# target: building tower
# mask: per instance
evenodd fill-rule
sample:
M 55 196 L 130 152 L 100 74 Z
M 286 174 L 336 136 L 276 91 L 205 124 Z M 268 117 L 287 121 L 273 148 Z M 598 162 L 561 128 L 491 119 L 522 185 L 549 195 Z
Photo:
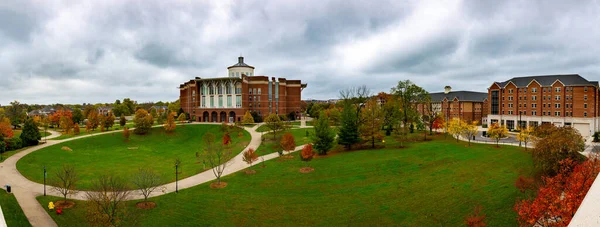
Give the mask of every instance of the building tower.
M 239 58 L 238 56 L 238 63 L 228 67 L 228 77 L 232 77 L 241 78 L 242 73 L 243 74 L 249 76 L 253 76 L 254 74 L 254 67 L 246 64 L 244 62 L 244 57 L 240 56 Z

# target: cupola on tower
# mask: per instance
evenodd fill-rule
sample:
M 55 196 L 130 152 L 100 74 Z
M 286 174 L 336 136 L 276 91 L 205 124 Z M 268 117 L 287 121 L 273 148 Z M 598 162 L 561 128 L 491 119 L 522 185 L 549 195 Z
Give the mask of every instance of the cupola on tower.
M 241 75 L 244 74 L 248 76 L 253 76 L 254 74 L 254 67 L 246 64 L 245 62 L 244 64 L 244 57 L 240 56 L 239 58 L 238 56 L 238 63 L 228 67 L 228 77 L 232 77 L 241 78 Z

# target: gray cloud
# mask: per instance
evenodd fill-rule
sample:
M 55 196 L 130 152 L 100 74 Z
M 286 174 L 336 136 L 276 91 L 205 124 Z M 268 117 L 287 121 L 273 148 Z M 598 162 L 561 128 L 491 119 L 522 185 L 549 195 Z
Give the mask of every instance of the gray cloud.
M 127 97 L 140 101 L 174 100 L 178 98 L 177 85 L 197 76 L 204 78 L 226 76 L 226 67 L 235 63 L 240 52 L 246 57 L 246 62 L 256 67 L 256 74 L 304 80 L 309 85 L 303 92 L 303 97 L 321 99 L 336 98 L 340 89 L 367 84 L 373 92 L 388 91 L 400 80 L 409 79 L 430 91 L 440 91 L 446 84 L 457 90 L 471 90 L 484 91 L 494 81 L 506 80 L 516 76 L 559 73 L 578 73 L 591 80 L 597 80 L 600 71 L 597 41 L 600 37 L 598 10 L 600 6 L 595 1 L 474 1 L 379 1 L 375 2 L 353 1 L 274 1 L 270 0 L 194 2 L 129 0 L 125 1 L 95 1 L 79 4 L 45 1 L 5 1 L 0 4 L 0 62 L 0 105 L 16 99 L 28 103 L 58 103 L 109 102 Z

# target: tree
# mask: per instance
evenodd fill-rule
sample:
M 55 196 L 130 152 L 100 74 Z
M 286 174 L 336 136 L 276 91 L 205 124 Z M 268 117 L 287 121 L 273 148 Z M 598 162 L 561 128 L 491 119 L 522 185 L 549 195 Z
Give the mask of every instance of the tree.
M 10 102 L 10 106 L 7 107 L 5 111 L 6 116 L 10 119 L 11 125 L 13 125 L 13 128 L 16 129 L 18 125 L 22 123 L 24 119 L 22 114 L 24 111 L 24 106 L 17 101 L 16 100 L 12 102 Z
M 566 159 L 570 159 L 580 161 L 582 156 L 580 154 L 585 148 L 584 140 L 576 129 L 569 127 L 553 127 L 549 128 L 548 135 L 539 139 L 536 143 L 535 148 L 532 153 L 534 167 L 537 171 L 539 173 L 545 176 L 553 176 L 557 174 L 560 168 L 559 161 Z
M 174 102 L 171 102 L 168 106 L 168 112 L 177 112 L 181 107 L 180 108 L 180 103 L 179 99 Z
M 2 136 L 4 138 L 12 138 L 14 135 L 11 124 L 10 125 L 10 120 L 7 119 L 9 118 L 3 118 L 9 121 L 8 122 L 4 120 L 0 121 L 0 136 Z
M 258 156 L 253 148 L 250 148 L 244 152 L 243 155 L 243 161 L 252 166 L 252 163 L 258 159 Z
M 361 114 L 362 119 L 363 118 L 362 123 L 359 127 L 361 138 L 365 141 L 371 141 L 371 147 L 375 149 L 375 140 L 379 141 L 383 139 L 383 134 L 381 130 L 383 123 L 383 113 L 379 104 L 378 104 L 376 99 L 370 99 L 362 109 Z
M 67 201 L 67 196 L 71 194 L 76 194 L 76 185 L 79 179 L 78 175 L 73 166 L 67 165 L 63 165 L 61 169 L 56 172 L 55 176 L 53 185 L 53 189 L 60 193 L 63 197 L 65 202 Z
M 432 97 L 428 95 L 425 99 L 423 104 L 423 114 L 422 116 L 425 124 L 428 126 L 429 130 L 429 134 L 432 135 L 433 133 L 433 127 L 436 120 L 437 118 L 438 120 L 439 113 L 434 110 L 433 104 L 431 98 Z
M 75 135 L 79 135 L 80 133 L 80 127 L 78 123 L 75 123 L 73 127 L 73 134 Z
M 102 175 L 92 183 L 92 190 L 86 192 L 86 197 L 89 202 L 89 212 L 88 221 L 94 225 L 105 226 L 119 226 L 124 224 L 122 223 L 128 223 L 125 220 L 132 216 L 132 212 L 126 212 L 126 201 L 128 200 L 130 191 L 128 189 L 127 185 L 124 180 L 116 176 L 108 175 Z
M 392 92 L 397 98 L 400 107 L 402 111 L 400 115 L 400 119 L 402 122 L 402 131 L 401 136 L 405 140 L 408 138 L 407 129 L 406 129 L 413 121 L 421 115 L 417 110 L 417 105 L 424 103 L 428 96 L 429 98 L 429 93 L 422 88 L 414 84 L 409 80 L 404 81 L 399 81 L 396 87 L 392 88 Z
M 439 114 L 437 115 L 436 115 L 435 119 L 430 127 L 434 130 L 439 130 L 444 128 L 445 122 L 443 116 L 444 115 Z
M 385 96 L 385 98 L 384 103 L 382 108 L 383 114 L 383 125 L 385 132 L 387 136 L 390 136 L 394 128 L 394 127 L 401 118 L 401 107 L 399 106 L 398 97 L 396 96 Z
M 454 137 L 455 137 L 457 142 L 459 141 L 459 137 L 464 131 L 466 124 L 466 123 L 458 118 L 452 118 L 449 123 L 448 130 L 449 133 Z
M 596 157 L 591 157 L 584 162 L 579 164 L 575 161 L 571 159 L 565 159 L 559 162 L 561 167 L 556 176 L 543 178 L 543 184 L 537 191 L 537 196 L 532 199 L 524 199 L 516 202 L 514 209 L 518 212 L 518 220 L 521 226 L 567 226 L 583 200 L 600 171 L 600 162 Z
M 67 118 L 72 121 L 72 112 L 67 110 L 64 110 L 60 109 L 50 116 L 51 123 L 54 125 L 57 125 L 62 128 L 61 121 L 61 119 L 66 118 Z
M 485 221 L 486 216 L 485 214 L 481 214 L 481 209 L 482 209 L 481 205 L 477 205 L 479 206 L 476 206 L 473 213 L 466 217 L 465 222 L 465 224 L 469 227 L 483 227 L 487 226 L 486 222 Z
M 347 99 L 343 104 L 344 106 L 342 111 L 341 120 L 341 125 L 339 129 L 338 138 L 338 143 L 344 145 L 348 151 L 353 144 L 359 143 L 360 138 L 359 138 L 357 114 L 353 110 L 353 105 Z
M 533 128 L 531 127 L 529 128 L 520 128 L 517 136 L 517 140 L 518 140 L 523 143 L 524 143 L 525 149 L 527 152 L 527 144 L 533 140 L 534 139 L 533 132 Z
M 123 137 L 124 137 L 126 142 L 129 141 L 130 133 L 130 131 L 128 127 L 124 127 L 123 132 Z
M 126 125 L 127 121 L 124 115 L 121 115 L 119 121 L 120 126 L 123 127 Z
M 145 110 L 140 108 L 135 113 L 134 120 L 135 130 L 134 128 L 134 133 L 141 135 L 148 133 L 151 128 L 153 123 L 153 119 L 151 115 Z
M 231 138 L 229 132 L 225 132 L 225 133 L 222 140 L 223 140 L 223 145 L 230 145 L 231 143 Z
M 102 118 L 104 120 L 101 123 L 105 130 L 108 130 L 114 126 L 115 120 L 116 118 L 114 114 L 110 113 L 109 115 Z
M 467 138 L 469 147 L 470 145 L 471 139 L 477 135 L 478 133 L 478 121 L 473 121 L 470 123 L 464 123 L 463 129 L 462 133 L 463 137 Z
M 186 113 L 182 113 L 178 116 L 177 120 L 181 123 L 184 123 L 185 122 L 187 118 L 185 114 Z
M 128 116 L 132 113 L 126 105 L 122 103 L 120 104 L 116 104 L 116 102 L 113 106 L 112 113 L 116 116 L 124 116 L 122 115 Z
M 316 122 L 314 126 L 314 131 L 315 131 L 313 139 L 315 149 L 318 151 L 319 155 L 326 155 L 329 150 L 333 147 L 335 138 L 335 133 L 329 124 L 329 119 L 326 114 L 322 112 Z
M 168 113 L 167 120 L 166 124 L 164 124 L 164 128 L 166 132 L 170 133 L 174 131 L 176 127 L 174 116 L 177 113 L 173 112 L 170 112 L 172 113 Z
M 284 128 L 284 125 L 279 116 L 273 113 L 269 115 L 264 119 L 265 125 L 271 132 L 273 135 L 273 140 L 277 139 L 276 138 L 277 133 Z
M 75 108 L 72 113 L 72 121 L 79 124 L 80 123 L 84 120 L 84 116 L 82 111 L 78 108 Z
M 87 117 L 88 122 L 89 126 L 93 132 L 93 130 L 94 130 L 100 125 L 100 121 L 98 111 L 97 113 L 96 109 L 91 109 L 88 114 Z
M 70 117 L 65 116 L 61 116 L 60 118 L 60 122 L 59 124 L 60 128 L 62 128 L 64 133 L 66 134 L 70 134 L 71 130 L 73 126 L 73 122 Z
M 496 141 L 497 145 L 498 148 L 499 146 L 499 140 L 507 136 L 508 132 L 508 131 L 505 127 L 501 126 L 497 123 L 494 123 L 490 126 L 489 127 L 487 133 L 488 134 L 490 138 L 492 138 Z
M 135 186 L 141 193 L 144 197 L 144 201 L 146 201 L 152 192 L 156 190 L 161 184 L 160 177 L 153 169 L 149 168 L 139 168 L 137 173 L 132 176 L 132 182 Z
M 293 135 L 289 132 L 284 134 L 280 142 L 280 144 L 282 148 L 284 151 L 288 151 L 288 153 L 294 150 L 296 146 L 295 140 Z
M 221 176 L 226 168 L 228 164 L 233 156 L 230 147 L 226 144 L 222 144 L 222 146 L 217 146 L 215 143 L 216 140 L 214 134 L 208 132 L 203 135 L 202 140 L 204 141 L 207 159 L 215 176 L 217 179 L 217 185 L 221 185 Z
M 253 124 L 254 123 L 254 119 L 249 111 L 246 111 L 243 117 L 242 122 L 243 124 L 247 125 L 249 124 Z
M 156 108 L 151 108 L 150 111 L 150 113 L 153 118 L 157 118 L 158 116 L 158 114 Z
M 312 148 L 312 144 L 309 143 L 304 146 L 301 152 L 301 155 L 300 155 L 302 162 L 303 160 L 306 164 L 307 162 L 307 168 L 308 166 L 308 162 L 311 161 L 314 155 L 314 152 Z
M 25 121 L 25 124 L 22 132 L 20 136 L 21 141 L 22 139 L 23 146 L 29 146 L 36 145 L 38 144 L 40 139 L 41 139 L 41 135 L 38 128 L 35 124 L 31 118 L 30 118 Z
M 127 108 L 130 114 L 131 113 L 135 113 L 136 111 L 137 102 L 130 100 L 132 99 L 126 98 L 124 98 L 122 104 L 126 106 L 127 106 Z

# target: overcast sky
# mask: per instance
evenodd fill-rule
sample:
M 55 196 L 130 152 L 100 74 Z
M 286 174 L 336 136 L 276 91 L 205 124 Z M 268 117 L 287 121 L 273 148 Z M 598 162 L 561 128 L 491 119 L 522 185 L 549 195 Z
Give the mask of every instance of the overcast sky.
M 409 79 L 431 92 L 440 91 L 448 84 L 455 90 L 486 91 L 493 81 L 503 81 L 516 76 L 547 74 L 577 73 L 590 80 L 600 80 L 600 3 L 596 1 L 451 1 L 400 1 L 325 1 L 321 0 L 225 1 L 104 0 L 100 1 L 51 1 L 1 0 L 0 5 L 0 104 L 6 105 L 14 99 L 24 103 L 84 103 L 110 102 L 128 97 L 138 101 L 174 101 L 179 97 L 178 85 L 194 77 L 227 77 L 227 67 L 235 63 L 241 53 L 245 58 L 245 62 L 256 67 L 255 74 L 301 80 L 309 85 L 302 93 L 303 98 L 328 99 L 337 98 L 339 89 L 366 84 L 373 92 L 388 91 L 400 80 Z

